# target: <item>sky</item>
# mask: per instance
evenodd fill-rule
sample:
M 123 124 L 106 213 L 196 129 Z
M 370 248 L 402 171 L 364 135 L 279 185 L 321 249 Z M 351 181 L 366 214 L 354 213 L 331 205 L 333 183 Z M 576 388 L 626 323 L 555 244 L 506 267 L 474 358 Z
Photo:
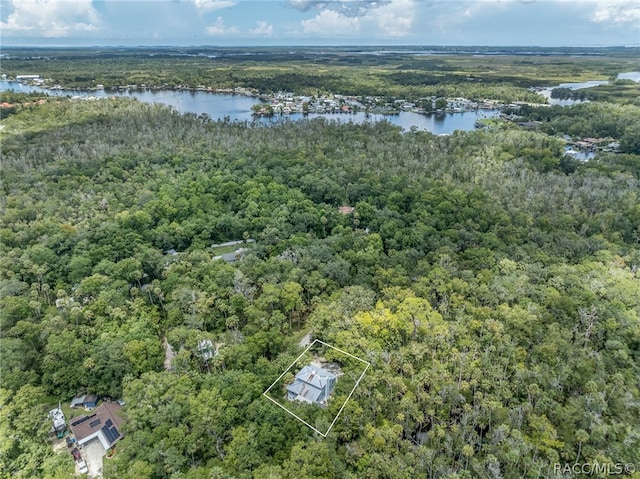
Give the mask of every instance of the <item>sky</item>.
M 0 0 L 0 46 L 138 46 L 165 45 L 169 46 L 342 45 L 430 45 L 553 46 L 640 46 L 640 0 L 454 0 L 438 1 L 416 0 L 257 0 Z

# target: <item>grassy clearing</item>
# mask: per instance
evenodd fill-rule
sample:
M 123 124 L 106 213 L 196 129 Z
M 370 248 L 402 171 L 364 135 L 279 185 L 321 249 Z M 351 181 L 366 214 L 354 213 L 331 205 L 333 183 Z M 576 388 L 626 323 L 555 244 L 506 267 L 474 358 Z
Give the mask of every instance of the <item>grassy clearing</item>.
M 212 252 L 215 256 L 219 256 L 223 254 L 232 253 L 236 251 L 238 249 L 244 247 L 244 244 L 236 244 L 238 245 L 222 246 L 212 248 Z

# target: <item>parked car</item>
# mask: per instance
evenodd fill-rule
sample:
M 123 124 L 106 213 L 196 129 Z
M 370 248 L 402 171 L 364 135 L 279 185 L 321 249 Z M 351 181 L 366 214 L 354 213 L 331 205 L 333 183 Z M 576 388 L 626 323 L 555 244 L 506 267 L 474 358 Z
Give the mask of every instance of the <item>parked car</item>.
M 78 470 L 81 474 L 85 474 L 88 473 L 88 468 L 84 459 L 82 459 L 77 463 L 78 465 Z
M 82 457 L 80 452 L 78 448 L 74 448 L 71 452 L 73 456 L 75 461 L 78 461 L 82 459 Z

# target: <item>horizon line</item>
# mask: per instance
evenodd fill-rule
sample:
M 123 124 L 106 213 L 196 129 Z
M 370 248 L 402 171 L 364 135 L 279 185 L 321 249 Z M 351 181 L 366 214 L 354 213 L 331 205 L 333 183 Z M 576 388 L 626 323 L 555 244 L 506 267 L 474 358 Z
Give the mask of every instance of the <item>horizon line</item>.
M 0 45 L 0 51 L 5 48 L 40 48 L 44 49 L 53 48 L 258 48 L 262 49 L 275 47 L 282 48 L 434 48 L 438 49 L 449 48 L 536 48 L 543 49 L 566 48 L 640 48 L 640 43 L 636 44 L 591 44 L 537 45 L 529 44 L 525 45 L 509 44 L 307 44 L 274 44 L 231 44 L 227 45 L 211 44 L 139 44 L 135 45 L 119 44 L 56 44 L 48 45 L 22 44 Z

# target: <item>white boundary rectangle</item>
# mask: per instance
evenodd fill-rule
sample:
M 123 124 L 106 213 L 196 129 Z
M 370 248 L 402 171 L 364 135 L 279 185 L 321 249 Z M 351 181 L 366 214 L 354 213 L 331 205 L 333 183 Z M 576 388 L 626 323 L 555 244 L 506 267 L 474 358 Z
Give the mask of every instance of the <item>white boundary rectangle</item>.
M 370 363 L 360 358 L 316 338 L 285 370 L 263 393 L 264 396 L 275 404 L 300 421 L 308 427 L 322 436 L 326 438 L 330 431 L 334 425 L 365 374 L 370 365 Z M 336 350 L 344 354 L 361 362 L 366 365 L 363 371 L 343 404 L 325 433 L 322 432 L 272 398 L 268 394 L 273 387 L 316 343 L 319 343 Z

